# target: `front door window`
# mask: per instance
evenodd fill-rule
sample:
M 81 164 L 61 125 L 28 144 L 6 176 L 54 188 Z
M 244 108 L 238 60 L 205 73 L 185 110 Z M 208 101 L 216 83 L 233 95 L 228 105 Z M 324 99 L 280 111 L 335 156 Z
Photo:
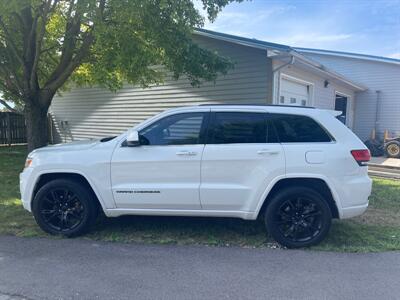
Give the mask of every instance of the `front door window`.
M 184 145 L 199 144 L 203 125 L 204 113 L 183 113 L 166 117 L 154 123 L 140 132 L 140 141 L 142 145 Z

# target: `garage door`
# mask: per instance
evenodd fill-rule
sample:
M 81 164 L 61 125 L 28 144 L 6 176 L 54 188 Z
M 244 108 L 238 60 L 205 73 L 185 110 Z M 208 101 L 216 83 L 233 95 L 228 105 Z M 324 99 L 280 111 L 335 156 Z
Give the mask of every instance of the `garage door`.
M 280 104 L 285 105 L 301 106 L 305 106 L 309 105 L 309 99 L 310 89 L 309 85 L 286 79 L 287 78 L 282 78 L 281 81 Z

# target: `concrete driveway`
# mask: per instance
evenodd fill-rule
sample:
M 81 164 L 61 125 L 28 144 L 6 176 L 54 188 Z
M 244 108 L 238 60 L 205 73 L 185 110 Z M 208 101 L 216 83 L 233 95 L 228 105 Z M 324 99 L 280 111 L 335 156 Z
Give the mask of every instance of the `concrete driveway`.
M 79 239 L 51 239 L 0 237 L 0 299 L 173 299 L 378 299 L 400 299 L 400 252 L 372 254 L 347 254 L 309 251 L 296 251 L 272 249 L 215 248 L 200 246 L 153 246 L 133 244 L 103 243 Z
M 379 165 L 385 167 L 389 167 L 400 168 L 400 159 L 396 158 L 387 158 L 382 156 L 380 157 L 372 157 L 370 163 L 375 165 Z

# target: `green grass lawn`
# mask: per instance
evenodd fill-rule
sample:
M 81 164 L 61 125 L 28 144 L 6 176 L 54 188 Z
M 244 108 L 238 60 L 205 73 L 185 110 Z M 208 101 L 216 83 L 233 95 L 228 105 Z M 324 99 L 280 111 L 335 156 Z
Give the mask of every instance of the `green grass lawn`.
M 279 247 L 266 234 L 263 224 L 258 221 L 245 221 L 237 219 L 209 218 L 157 217 L 150 217 L 128 216 L 130 217 L 112 218 L 103 220 L 97 224 L 93 231 L 84 237 L 88 239 L 110 241 L 166 244 L 195 244 L 225 246 L 258 247 Z M 394 250 L 400 250 L 400 181 L 380 179 L 375 178 L 369 209 L 363 216 L 349 220 L 334 221 L 331 231 L 327 239 L 322 244 L 312 249 L 354 252 L 364 252 Z M 31 214 L 23 210 L 19 198 L 18 175 L 22 168 L 26 154 L 25 147 L 0 147 L 0 234 L 16 235 L 26 237 L 47 235 L 41 231 L 35 223 Z

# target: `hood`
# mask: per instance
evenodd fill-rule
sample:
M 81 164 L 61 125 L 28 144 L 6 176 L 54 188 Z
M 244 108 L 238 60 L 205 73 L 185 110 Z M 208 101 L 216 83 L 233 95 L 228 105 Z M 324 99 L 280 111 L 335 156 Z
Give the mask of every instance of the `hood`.
M 51 145 L 41 148 L 34 150 L 31 154 L 47 152 L 62 151 L 73 151 L 86 150 L 91 148 L 101 142 L 98 140 L 81 140 L 83 141 L 78 141 L 62 144 Z

